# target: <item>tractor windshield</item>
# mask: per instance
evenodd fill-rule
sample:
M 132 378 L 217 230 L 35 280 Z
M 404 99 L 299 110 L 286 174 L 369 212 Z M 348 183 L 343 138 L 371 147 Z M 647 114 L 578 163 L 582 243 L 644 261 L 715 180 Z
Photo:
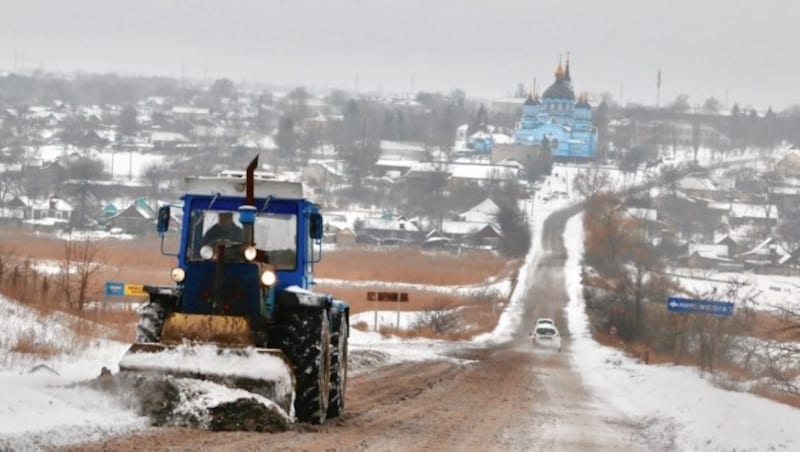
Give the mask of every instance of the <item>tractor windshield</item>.
M 295 214 L 259 213 L 254 224 L 254 240 L 256 248 L 267 253 L 269 264 L 273 265 L 277 270 L 294 270 L 296 266 L 297 243 L 296 237 L 297 220 Z M 248 240 L 243 234 L 238 211 L 204 210 L 198 209 L 191 212 L 192 225 L 188 242 L 187 256 L 190 261 L 201 261 L 200 249 L 205 245 L 242 245 Z

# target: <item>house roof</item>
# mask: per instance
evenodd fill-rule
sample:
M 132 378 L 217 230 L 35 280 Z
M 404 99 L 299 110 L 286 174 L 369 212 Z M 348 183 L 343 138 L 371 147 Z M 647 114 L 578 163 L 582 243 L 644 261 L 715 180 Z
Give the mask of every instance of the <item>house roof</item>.
M 415 224 L 405 220 L 401 220 L 377 218 L 365 218 L 363 221 L 363 228 L 366 229 L 388 231 L 395 231 L 418 232 L 419 230 Z
M 758 204 L 738 203 L 714 202 L 708 204 L 708 208 L 716 210 L 727 211 L 731 217 L 736 218 L 767 219 L 767 212 L 769 212 L 769 219 L 777 219 L 779 216 L 779 211 L 777 206 L 773 204 L 768 205 Z
M 466 236 L 475 234 L 482 231 L 488 227 L 494 229 L 499 235 L 500 233 L 499 229 L 491 223 L 478 221 L 460 221 L 444 220 L 441 225 L 441 230 L 444 234 L 456 236 Z
M 791 254 L 784 248 L 773 238 L 767 238 L 753 248 L 738 255 L 741 257 L 766 257 L 775 255 L 779 256 L 778 262 L 782 263 L 791 258 Z
M 500 210 L 496 203 L 491 198 L 487 198 L 470 209 L 460 214 L 459 219 L 470 222 L 483 222 L 487 223 L 493 221 L 496 217 Z
M 729 250 L 728 245 L 718 244 L 694 244 L 690 243 L 688 246 L 688 255 L 696 254 L 704 258 L 712 259 L 727 258 L 729 255 Z
M 703 191 L 718 191 L 719 187 L 708 178 L 702 178 L 689 176 L 679 180 L 677 183 L 677 188 L 682 190 Z
M 55 202 L 53 203 L 52 208 L 57 211 L 65 211 L 70 212 L 74 210 L 71 204 L 64 200 L 59 198 L 55 197 L 48 199 L 35 203 L 33 207 L 34 210 L 51 210 L 51 201 Z

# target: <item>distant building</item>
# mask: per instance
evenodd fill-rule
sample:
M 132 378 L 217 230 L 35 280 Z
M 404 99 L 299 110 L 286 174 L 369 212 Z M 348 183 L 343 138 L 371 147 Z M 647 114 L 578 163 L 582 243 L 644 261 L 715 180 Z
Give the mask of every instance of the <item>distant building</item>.
M 547 147 L 554 157 L 587 159 L 595 157 L 597 145 L 597 132 L 592 123 L 592 111 L 586 96 L 576 97 L 573 89 L 568 58 L 565 69 L 560 63 L 556 70 L 554 83 L 545 90 L 541 99 L 534 92 L 524 101 L 521 119 L 513 138 L 516 145 L 529 147 Z

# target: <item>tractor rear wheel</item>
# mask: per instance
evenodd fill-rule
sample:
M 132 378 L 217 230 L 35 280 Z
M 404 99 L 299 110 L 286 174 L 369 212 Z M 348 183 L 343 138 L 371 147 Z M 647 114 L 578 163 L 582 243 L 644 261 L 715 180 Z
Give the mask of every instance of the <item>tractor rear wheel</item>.
M 330 378 L 330 397 L 327 415 L 330 418 L 338 417 L 344 411 L 347 376 L 348 354 L 348 321 L 345 313 L 339 312 L 333 319 L 331 342 L 332 351 L 331 355 Z
M 328 411 L 330 367 L 330 335 L 327 312 L 323 309 L 301 308 L 290 308 L 283 311 L 278 317 L 283 327 L 281 333 L 277 335 L 277 345 L 289 359 L 293 366 L 296 383 L 295 407 L 295 416 L 299 421 L 320 424 L 324 423 Z

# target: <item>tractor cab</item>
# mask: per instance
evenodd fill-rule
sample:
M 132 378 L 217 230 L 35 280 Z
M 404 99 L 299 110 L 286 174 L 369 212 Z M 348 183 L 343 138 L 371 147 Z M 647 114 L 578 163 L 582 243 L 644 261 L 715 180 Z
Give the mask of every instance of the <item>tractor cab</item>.
M 321 256 L 322 218 L 316 206 L 303 197 L 302 185 L 298 183 L 282 182 L 253 177 L 253 193 L 245 197 L 246 186 L 236 174 L 222 174 L 215 177 L 186 178 L 187 193 L 183 197 L 183 219 L 177 267 L 172 270 L 171 277 L 181 288 L 179 311 L 191 314 L 212 314 L 235 315 L 249 317 L 253 325 L 274 316 L 275 294 L 283 293 L 288 286 L 307 290 L 313 283 L 313 265 Z M 159 214 L 159 232 L 168 230 L 169 213 Z

